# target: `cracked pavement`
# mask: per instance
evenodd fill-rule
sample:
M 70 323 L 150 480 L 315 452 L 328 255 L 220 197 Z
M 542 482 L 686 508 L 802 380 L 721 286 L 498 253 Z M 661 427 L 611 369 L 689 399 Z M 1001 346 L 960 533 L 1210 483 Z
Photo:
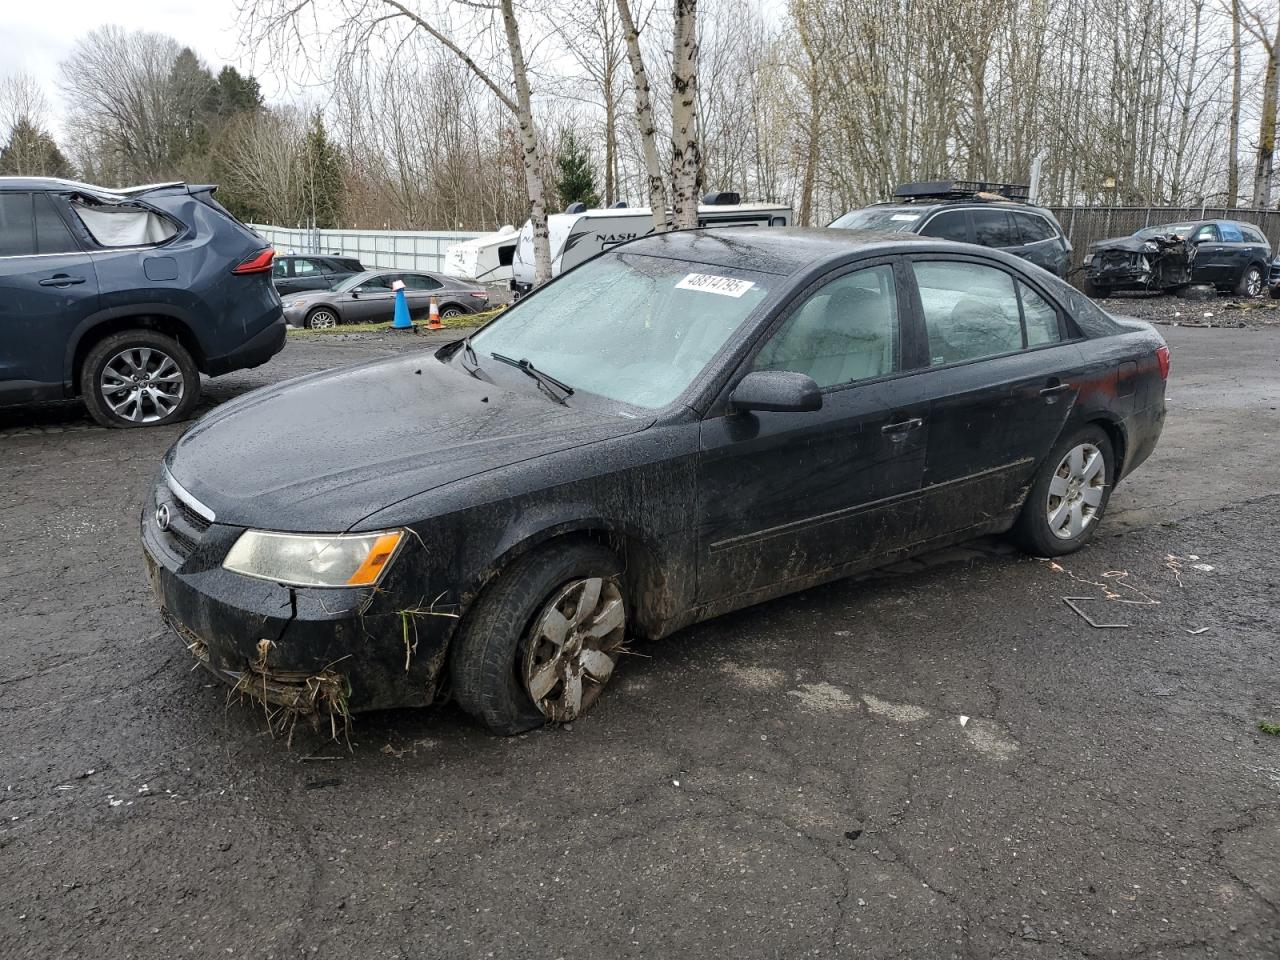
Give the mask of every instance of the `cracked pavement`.
M 136 514 L 159 457 L 178 429 L 110 433 L 90 425 L 76 403 L 0 412 L 0 875 L 0 957 L 339 956 L 364 958 L 575 957 L 1157 958 L 1280 957 L 1280 738 L 1259 733 L 1258 720 L 1280 721 L 1277 437 L 1280 432 L 1280 330 L 1163 329 L 1173 352 L 1169 423 L 1155 457 L 1117 491 L 1100 535 L 1086 550 L 1053 565 L 989 539 L 739 612 L 637 649 L 593 713 L 572 725 L 505 740 L 489 736 L 451 707 L 357 716 L 348 746 L 300 729 L 291 747 L 269 736 L 261 713 L 211 684 L 161 622 L 145 585 Z M 293 340 L 271 365 L 211 383 L 206 407 L 258 385 L 422 343 L 389 337 Z M 1127 629 L 1093 629 L 1061 601 L 1062 596 L 1097 597 L 1084 608 Z

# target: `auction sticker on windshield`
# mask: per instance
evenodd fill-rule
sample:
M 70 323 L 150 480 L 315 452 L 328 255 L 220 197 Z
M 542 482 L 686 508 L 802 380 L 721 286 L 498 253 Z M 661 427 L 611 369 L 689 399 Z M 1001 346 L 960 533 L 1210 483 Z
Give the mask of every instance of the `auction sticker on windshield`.
M 676 285 L 676 289 L 691 290 L 738 298 L 754 287 L 754 282 L 714 275 L 695 273 L 689 273 Z

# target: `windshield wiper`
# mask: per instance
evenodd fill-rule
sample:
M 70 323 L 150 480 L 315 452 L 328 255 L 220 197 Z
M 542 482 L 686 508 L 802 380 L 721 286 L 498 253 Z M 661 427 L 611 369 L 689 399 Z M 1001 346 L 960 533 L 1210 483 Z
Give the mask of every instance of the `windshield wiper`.
M 480 378 L 478 357 L 470 343 L 470 338 L 469 336 L 462 341 L 461 346 L 467 361 L 471 364 L 469 368 L 465 362 L 462 367 L 472 376 L 478 379 Z
M 535 380 L 546 395 L 562 405 L 566 405 L 566 398 L 574 393 L 573 388 L 552 376 L 538 369 L 526 358 L 516 359 L 494 352 L 492 358 L 521 370 Z M 551 389 L 552 386 L 563 392 L 564 396 L 557 395 Z

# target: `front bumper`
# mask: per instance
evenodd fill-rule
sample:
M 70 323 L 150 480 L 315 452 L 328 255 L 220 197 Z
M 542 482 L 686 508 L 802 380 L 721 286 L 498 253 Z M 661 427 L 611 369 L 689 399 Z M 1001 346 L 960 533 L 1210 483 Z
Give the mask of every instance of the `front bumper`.
M 242 576 L 223 569 L 220 563 L 244 528 L 217 523 L 204 523 L 162 482 L 141 514 L 141 534 L 150 584 L 165 620 L 200 664 L 237 690 L 265 702 L 306 713 L 339 713 L 430 704 L 439 694 L 448 649 L 457 621 L 455 608 L 437 605 L 427 614 L 415 603 L 396 603 L 400 584 L 394 583 L 394 567 L 378 590 L 293 588 Z M 159 504 L 168 504 L 171 515 L 169 530 L 162 532 L 155 518 Z M 414 565 L 407 550 L 395 562 L 404 571 Z

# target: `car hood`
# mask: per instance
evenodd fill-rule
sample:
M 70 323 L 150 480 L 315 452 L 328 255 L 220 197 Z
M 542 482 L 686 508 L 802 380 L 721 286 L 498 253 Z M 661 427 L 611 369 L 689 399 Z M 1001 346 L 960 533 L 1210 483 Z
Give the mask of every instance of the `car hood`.
M 330 300 L 335 296 L 334 291 L 330 288 L 323 289 L 310 289 L 293 292 L 286 292 L 281 294 L 284 306 L 288 307 L 296 300 L 302 300 L 308 303 L 323 299 Z
M 1147 241 L 1131 236 L 1123 236 L 1099 240 L 1089 245 L 1089 252 L 1095 252 L 1104 250 L 1112 250 L 1132 252 L 1144 252 Z
M 217 522 L 284 531 L 343 532 L 373 513 L 403 499 L 503 466 L 644 429 L 650 422 L 557 404 L 540 393 L 509 391 L 443 363 L 427 352 L 312 375 L 255 391 L 227 403 L 199 421 L 174 444 L 164 460 L 175 480 L 216 514 Z

